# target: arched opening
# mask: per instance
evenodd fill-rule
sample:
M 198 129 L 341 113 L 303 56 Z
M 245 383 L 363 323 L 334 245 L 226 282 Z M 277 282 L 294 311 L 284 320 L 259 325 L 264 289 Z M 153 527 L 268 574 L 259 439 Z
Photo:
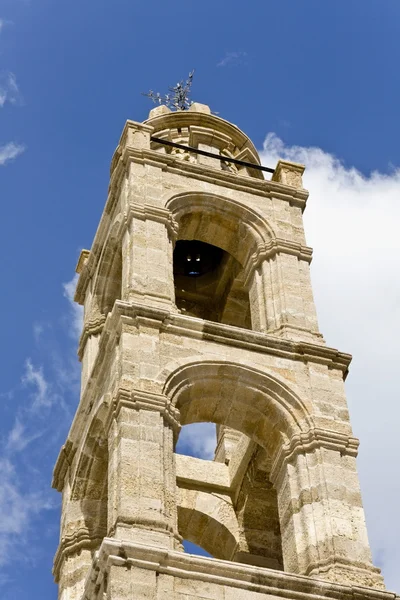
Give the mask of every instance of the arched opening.
M 182 459 L 178 460 L 178 531 L 186 539 L 200 547 L 201 551 L 194 549 L 194 553 L 204 554 L 201 550 L 216 558 L 281 570 L 283 569 L 282 546 L 276 491 L 270 479 L 271 462 L 264 450 L 245 435 L 227 427 L 217 426 L 218 443 L 215 451 L 215 429 L 211 423 L 194 423 L 183 427 L 181 433 L 188 432 L 183 442 L 178 442 L 176 451 L 197 459 L 188 463 L 188 479 L 183 478 Z M 225 469 L 228 485 L 224 488 L 218 488 L 222 478 L 212 479 L 212 467 L 203 464 L 211 461 L 219 463 L 221 471 Z M 199 479 L 190 480 L 196 472 Z
M 185 314 L 226 324 L 264 332 L 266 325 L 266 307 L 261 300 L 264 293 L 260 274 L 256 273 L 258 257 L 275 236 L 263 217 L 253 209 L 231 199 L 211 194 L 189 192 L 175 196 L 165 203 L 178 225 L 178 234 L 174 254 L 175 295 L 178 308 Z M 204 258 L 205 269 L 199 269 Z
M 204 361 L 178 368 L 167 380 L 165 392 L 180 411 L 182 426 L 210 421 L 217 424 L 217 446 L 214 461 L 221 465 L 215 471 L 217 477 L 213 479 L 211 466 L 204 465 L 205 461 L 189 465 L 188 473 L 198 473 L 198 480 L 191 475 L 185 478 L 183 468 L 178 479 L 180 506 L 178 510 L 178 525 L 182 536 L 202 547 L 215 557 L 280 570 L 284 569 L 282 534 L 282 517 L 279 513 L 279 495 L 283 491 L 276 487 L 271 475 L 272 467 L 282 445 L 286 445 L 292 437 L 310 429 L 311 422 L 308 412 L 302 402 L 288 387 L 273 376 L 243 365 L 223 362 Z M 214 539 L 211 535 L 222 525 L 227 526 L 227 514 L 231 514 L 228 528 L 229 553 L 214 547 L 215 540 L 222 536 L 222 532 Z M 194 519 L 195 528 L 188 528 L 189 513 Z M 224 502 L 223 510 L 217 503 L 216 497 Z M 179 519 L 179 510 L 184 511 L 185 519 Z M 216 508 L 210 513 L 213 502 Z M 224 548 L 228 548 L 228 543 L 225 539 Z
M 188 540 L 183 540 L 182 545 L 183 543 L 184 551 L 189 554 L 193 554 L 201 556 L 211 557 L 212 556 L 208 552 L 198 545 Z

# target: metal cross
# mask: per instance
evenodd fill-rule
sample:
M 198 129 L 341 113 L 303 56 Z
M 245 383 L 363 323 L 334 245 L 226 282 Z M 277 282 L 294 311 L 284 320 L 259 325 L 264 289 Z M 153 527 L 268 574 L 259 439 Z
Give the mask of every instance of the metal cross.
M 180 110 L 187 110 L 193 103 L 193 101 L 189 99 L 189 96 L 193 80 L 194 70 L 189 73 L 188 79 L 184 83 L 183 79 L 175 85 L 177 86 L 167 88 L 174 94 L 167 94 L 163 96 L 159 93 L 151 90 L 147 93 L 142 93 L 142 95 L 148 97 L 156 104 L 164 104 L 170 108 L 177 111 Z

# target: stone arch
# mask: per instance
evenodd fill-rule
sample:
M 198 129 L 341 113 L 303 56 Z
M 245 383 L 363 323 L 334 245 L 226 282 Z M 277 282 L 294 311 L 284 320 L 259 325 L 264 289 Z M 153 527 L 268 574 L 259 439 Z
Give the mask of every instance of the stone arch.
M 219 268 L 213 272 L 213 277 L 206 282 L 207 276 L 198 279 L 195 286 L 192 281 L 175 278 L 175 291 L 177 307 L 188 315 L 249 329 L 263 330 L 265 321 L 265 306 L 260 306 L 260 283 L 254 272 L 260 253 L 275 239 L 275 234 L 269 224 L 256 210 L 230 198 L 202 192 L 186 192 L 174 196 L 166 201 L 166 205 L 177 224 L 177 243 L 195 241 L 213 247 L 214 251 L 218 248 L 224 251 Z
M 274 376 L 243 364 L 224 361 L 196 361 L 179 367 L 168 376 L 163 391 L 180 412 L 182 425 L 196 422 L 207 421 L 230 427 L 245 434 L 266 450 L 273 460 L 283 445 L 287 445 L 293 437 L 313 428 L 312 418 L 302 400 L 284 383 Z
M 215 558 L 226 560 L 231 560 L 235 554 L 238 543 L 238 526 L 236 516 L 230 498 L 195 490 L 180 488 L 177 492 L 178 529 L 181 536 L 185 539 L 201 547 Z
M 121 245 L 120 232 L 122 221 L 122 216 L 118 215 L 114 221 L 110 229 L 100 257 L 95 279 L 95 287 L 93 292 L 98 309 L 100 313 L 105 315 L 112 310 L 114 303 L 116 299 L 121 299 L 122 291 L 122 250 Z
M 234 257 L 244 268 L 249 258 L 259 247 L 269 242 L 276 237 L 272 228 L 264 218 L 255 210 L 227 197 L 203 192 L 185 192 L 173 196 L 166 201 L 166 206 L 178 224 L 178 239 L 195 239 L 218 246 Z
M 99 546 L 102 540 L 107 534 L 108 486 L 108 445 L 104 427 L 104 416 L 106 412 L 102 398 L 99 408 L 93 411 L 93 416 L 88 427 L 82 436 L 82 441 L 78 451 L 75 470 L 72 479 L 73 483 L 70 495 L 70 502 L 79 504 L 80 508 L 79 512 L 85 529 L 89 538 Z
M 247 365 L 226 361 L 203 360 L 181 365 L 167 376 L 163 392 L 170 398 L 171 404 L 180 411 L 182 425 L 204 421 L 213 422 L 236 430 L 244 434 L 264 450 L 265 454 L 254 454 L 246 468 L 246 480 L 241 480 L 240 487 L 231 490 L 234 508 L 239 529 L 237 549 L 234 556 L 235 561 L 281 569 L 286 563 L 285 550 L 289 529 L 286 502 L 288 493 L 287 484 L 284 479 L 271 479 L 271 472 L 281 456 L 282 449 L 290 447 L 291 442 L 314 428 L 312 417 L 302 399 L 285 383 L 276 376 Z

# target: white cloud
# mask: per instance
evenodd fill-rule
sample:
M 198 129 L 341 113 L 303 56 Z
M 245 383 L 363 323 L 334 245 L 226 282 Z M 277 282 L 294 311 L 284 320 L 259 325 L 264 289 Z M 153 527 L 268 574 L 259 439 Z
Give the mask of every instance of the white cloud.
M 14 143 L 15 142 L 10 142 L 0 147 L 0 166 L 4 166 L 6 163 L 20 155 L 25 149 L 22 145 Z
M 239 65 L 244 63 L 247 53 L 240 51 L 234 52 L 226 52 L 224 57 L 218 62 L 216 66 L 219 67 L 234 66 Z
M 37 439 L 41 436 L 43 432 L 37 430 L 34 434 L 28 435 L 25 427 L 22 423 L 18 416 L 15 421 L 13 429 L 9 433 L 6 448 L 9 453 L 22 451 L 32 442 Z
M 34 516 L 43 510 L 54 508 L 47 496 L 39 492 L 23 492 L 14 467 L 10 460 L 6 459 L 0 459 L 0 567 L 15 560 L 15 556 L 20 554 L 21 548 L 20 546 L 25 544 L 27 539 L 28 531 Z M 18 537 L 18 543 L 15 542 Z
M 5 24 L 4 19 L 0 19 L 0 34 L 2 30 L 3 29 Z
M 52 395 L 50 392 L 49 384 L 45 378 L 42 367 L 36 368 L 34 367 L 30 358 L 28 358 L 25 364 L 25 372 L 22 378 L 22 383 L 26 385 L 31 385 L 34 389 L 32 396 L 33 398 L 32 409 L 35 410 L 45 407 L 51 406 L 52 402 Z
M 17 104 L 21 99 L 21 95 L 17 83 L 15 74 L 11 72 L 0 73 L 0 108 L 4 106 L 6 102 L 13 104 Z
M 81 334 L 83 323 L 83 307 L 78 304 L 74 301 L 74 296 L 79 276 L 77 273 L 69 282 L 63 284 L 64 293 L 64 297 L 68 300 L 70 306 L 71 322 L 71 332 L 73 337 L 78 340 Z
M 400 578 L 398 568 L 400 561 L 400 520 L 398 510 L 400 483 L 398 463 L 400 452 L 398 425 L 400 414 L 397 377 L 400 361 L 399 339 L 400 327 L 400 169 L 387 175 L 376 172 L 367 177 L 352 167 L 347 168 L 335 157 L 319 148 L 288 147 L 273 134 L 268 134 L 261 154 L 263 164 L 274 166 L 279 158 L 306 164 L 304 186 L 311 191 L 304 217 L 308 244 L 314 247 L 312 274 L 314 293 L 321 328 L 328 345 L 337 347 L 354 355 L 346 385 L 353 427 L 361 441 L 360 456 L 358 463 L 371 545 L 377 561 L 383 569 L 387 587 L 400 590 Z

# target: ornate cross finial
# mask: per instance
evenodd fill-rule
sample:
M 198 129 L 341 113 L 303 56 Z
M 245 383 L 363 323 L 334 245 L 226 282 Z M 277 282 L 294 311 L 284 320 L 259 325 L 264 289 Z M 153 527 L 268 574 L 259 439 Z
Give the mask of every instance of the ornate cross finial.
M 194 69 L 189 74 L 188 78 L 185 83 L 182 79 L 176 86 L 167 88 L 174 94 L 167 94 L 163 96 L 159 93 L 151 90 L 147 93 L 142 93 L 142 95 L 148 97 L 156 104 L 164 104 L 170 108 L 176 110 L 186 110 L 192 105 L 193 101 L 189 99 L 189 96 L 194 74 Z

